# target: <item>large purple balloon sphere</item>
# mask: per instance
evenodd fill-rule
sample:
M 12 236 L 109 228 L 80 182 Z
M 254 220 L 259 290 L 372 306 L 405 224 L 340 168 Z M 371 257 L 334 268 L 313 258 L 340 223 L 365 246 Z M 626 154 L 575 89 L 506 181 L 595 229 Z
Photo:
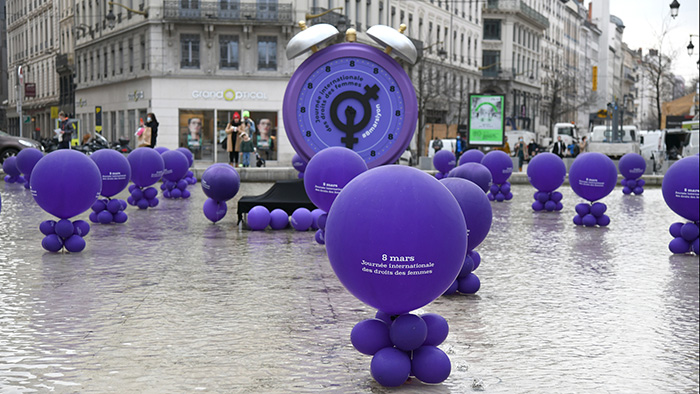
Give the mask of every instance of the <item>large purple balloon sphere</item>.
M 172 150 L 165 152 L 160 155 L 163 160 L 164 164 L 163 178 L 172 182 L 176 182 L 183 178 L 187 172 L 189 167 L 189 161 L 185 154 L 177 150 Z
M 485 155 L 483 152 L 477 149 L 471 149 L 461 154 L 458 165 L 461 165 L 469 162 L 480 163 Z
M 492 185 L 492 175 L 488 168 L 482 164 L 478 163 L 470 163 L 466 163 L 455 168 L 448 173 L 447 177 L 459 177 L 474 182 L 486 193 Z
M 99 169 L 101 175 L 102 185 L 101 195 L 105 197 L 111 197 L 119 193 L 126 188 L 131 178 L 131 167 L 126 157 L 118 151 L 110 149 L 102 149 L 93 153 L 90 157 L 95 163 Z
M 481 162 L 485 166 L 488 168 L 492 175 L 493 183 L 498 184 L 504 184 L 511 175 L 513 171 L 513 162 L 510 156 L 502 150 L 492 150 L 485 155 Z
M 528 180 L 537 190 L 545 192 L 551 192 L 557 189 L 564 183 L 566 176 L 566 166 L 561 158 L 555 154 L 550 152 L 543 152 L 534 156 L 530 161 L 527 167 Z
M 307 162 L 302 159 L 298 154 L 294 154 L 292 161 L 292 165 L 298 172 L 303 173 L 304 173 L 307 165 Z
M 18 167 L 16 162 L 18 157 L 14 156 L 10 156 L 4 160 L 2 168 L 5 173 L 10 176 L 17 176 L 21 175 L 21 173 Z
M 693 222 L 700 220 L 700 195 L 699 191 L 700 175 L 700 160 L 698 156 L 694 155 L 680 160 L 675 163 L 669 168 L 664 176 L 662 184 L 662 191 L 664 199 L 669 208 L 677 214 Z
M 26 175 L 30 175 L 33 169 L 36 164 L 44 155 L 39 149 L 33 148 L 25 148 L 18 153 L 16 157 L 16 165 L 20 172 Z
M 175 149 L 180 152 L 186 156 L 188 160 L 188 168 L 192 166 L 194 159 L 194 157 L 191 151 L 187 148 L 183 147 L 178 147 L 180 148 Z
M 304 173 L 304 186 L 309 199 L 319 208 L 327 212 L 330 210 L 331 205 L 345 185 L 358 175 L 367 171 L 367 165 L 361 156 L 354 151 L 344 147 L 330 147 L 322 150 L 317 153 L 311 158 L 306 166 Z
M 618 165 L 620 173 L 624 178 L 634 180 L 640 178 L 644 173 L 646 169 L 646 162 L 644 158 L 640 155 L 636 153 L 627 153 L 620 159 Z
M 372 169 L 358 176 L 343 189 L 331 207 L 326 225 L 326 247 L 331 265 L 339 279 L 351 294 L 372 307 L 391 314 L 402 314 L 426 305 L 447 291 L 459 272 L 466 252 L 466 224 L 460 207 L 452 194 L 435 178 L 413 167 L 389 165 Z
M 485 238 L 489 231 L 492 223 L 492 208 L 489 200 L 482 190 L 475 183 L 459 178 L 453 177 L 440 180 L 454 196 L 459 204 L 461 209 L 467 226 L 468 234 L 468 242 L 467 249 L 472 250 L 478 246 Z
M 219 202 L 228 201 L 236 195 L 240 188 L 240 177 L 237 171 L 229 165 L 220 163 L 209 166 L 204 172 L 201 177 L 201 184 L 203 192 L 210 198 Z
M 31 182 L 32 195 L 39 206 L 47 212 L 62 219 L 67 219 L 77 215 L 89 209 L 98 198 L 102 187 L 102 183 L 100 171 L 96 164 L 84 154 L 74 150 L 57 150 L 43 157 L 36 165 L 32 171 Z
M 154 184 L 161 179 L 164 171 L 164 162 L 160 154 L 151 148 L 145 147 L 134 149 L 127 157 L 129 163 L 131 167 L 132 175 L 132 180 L 134 184 L 140 187 L 146 187 Z
M 451 170 L 456 166 L 456 158 L 453 152 L 446 150 L 441 150 L 434 154 L 433 161 L 433 165 L 438 171 L 443 173 L 447 173 Z
M 581 197 L 592 202 L 603 198 L 609 194 L 615 187 L 617 182 L 617 169 L 613 161 L 607 156 L 598 152 L 589 152 L 578 155 L 573 162 L 569 171 L 569 179 L 571 187 L 576 194 Z

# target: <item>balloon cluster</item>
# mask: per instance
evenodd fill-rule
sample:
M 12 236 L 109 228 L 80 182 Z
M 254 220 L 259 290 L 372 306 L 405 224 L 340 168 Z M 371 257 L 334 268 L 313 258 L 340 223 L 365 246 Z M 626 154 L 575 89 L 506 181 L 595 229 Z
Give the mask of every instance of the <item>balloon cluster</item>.
M 4 178 L 6 183 L 14 183 L 23 184 L 27 181 L 22 175 L 16 164 L 16 156 L 10 156 L 4 160 L 3 165 L 3 171 L 7 174 Z
M 307 162 L 302 159 L 298 154 L 294 154 L 292 161 L 292 167 L 298 171 L 298 176 L 299 180 L 304 178 L 304 174 L 307 164 Z
M 39 149 L 33 148 L 25 148 L 18 153 L 16 157 L 16 165 L 20 172 L 22 172 L 26 181 L 25 185 L 24 183 L 25 188 L 30 189 L 30 180 L 31 173 L 34 167 L 39 160 L 43 158 L 43 153 Z
M 183 179 L 176 182 L 170 181 L 164 181 L 161 185 L 162 194 L 164 198 L 173 199 L 177 199 L 181 198 L 186 199 L 190 197 L 191 193 L 187 190 L 188 182 Z
M 60 219 L 59 221 L 49 220 L 42 222 L 39 227 L 40 231 L 46 236 L 42 240 L 42 247 L 48 251 L 53 252 L 60 252 L 64 247 L 67 251 L 75 253 L 80 252 L 85 248 L 87 242 L 82 238 L 89 233 L 90 227 L 88 223 L 83 220 L 76 220 L 72 222 L 67 219 Z
M 160 153 L 164 163 L 163 177 L 164 181 L 161 186 L 163 197 L 171 199 L 176 199 L 181 198 L 185 199 L 190 197 L 190 193 L 186 188 L 191 182 L 187 180 L 192 178 L 185 178 L 190 164 L 187 155 L 183 151 L 178 148 L 177 150 L 171 150 Z M 189 150 L 185 149 L 183 150 L 189 152 Z
M 544 210 L 550 212 L 555 211 L 559 211 L 563 209 L 563 205 L 561 201 L 563 197 L 562 193 L 557 191 L 550 192 L 540 191 L 536 191 L 533 196 L 535 200 L 532 205 L 532 209 L 535 211 L 540 211 Z
M 513 170 L 513 162 L 508 154 L 499 150 L 494 150 L 489 152 L 482 158 L 481 163 L 491 172 L 493 183 L 489 188 L 488 199 L 491 201 L 503 202 L 512 199 L 511 186 L 507 181 Z
M 227 206 L 226 202 L 235 196 L 239 190 L 240 186 L 240 177 L 237 171 L 229 165 L 218 163 L 207 168 L 202 175 L 201 187 L 208 199 L 204 202 L 203 211 L 206 218 L 215 223 L 223 218 L 227 212 Z
M 672 211 L 689 221 L 685 223 L 673 223 L 669 230 L 674 239 L 669 244 L 670 251 L 675 254 L 684 254 L 691 251 L 698 255 L 700 254 L 700 242 L 698 238 L 700 231 L 700 159 L 696 155 L 681 159 L 675 163 L 667 170 L 662 183 L 662 192 L 665 202 Z
M 481 285 L 480 281 L 477 275 L 473 273 L 481 263 L 481 258 L 478 252 L 472 251 L 468 251 L 463 263 L 462 267 L 456 279 L 443 295 L 450 295 L 458 293 L 465 294 L 473 294 L 477 293 Z
M 282 209 L 275 209 L 271 212 L 264 206 L 259 205 L 254 207 L 248 212 L 246 221 L 250 230 L 257 231 L 262 231 L 269 227 L 274 230 L 279 230 L 287 228 L 291 224 L 292 228 L 297 231 L 306 231 L 310 229 L 318 230 L 318 219 L 324 212 L 317 209 L 312 212 L 303 207 L 298 208 L 292 213 L 291 217 Z
M 622 192 L 626 195 L 633 193 L 636 195 L 641 195 L 644 191 L 643 187 L 646 182 L 640 178 L 644 173 L 646 169 L 646 162 L 642 156 L 636 153 L 626 153 L 620 160 L 618 165 L 619 170 L 623 177 L 621 184 L 623 187 Z
M 446 177 L 451 170 L 455 168 L 456 162 L 456 156 L 450 151 L 445 150 L 441 150 L 436 152 L 433 158 L 433 165 L 438 171 L 435 177 L 439 180 Z
M 127 206 L 127 202 L 120 199 L 98 199 L 92 206 L 92 211 L 89 216 L 89 220 L 94 223 L 108 224 L 113 222 L 119 224 L 127 222 L 128 216 L 124 211 Z
M 154 184 L 162 178 L 165 170 L 165 163 L 158 151 L 147 147 L 142 147 L 136 149 L 129 154 L 127 158 L 131 169 L 131 179 L 134 183 L 128 187 L 131 194 L 127 199 L 128 203 L 141 209 L 158 206 L 159 201 L 157 197 L 158 192 L 156 188 L 150 186 Z
M 145 187 L 143 188 L 133 184 L 129 186 L 130 195 L 127 199 L 128 205 L 136 206 L 140 209 L 146 209 L 150 207 L 156 207 L 159 203 L 159 199 L 157 198 L 158 192 L 156 188 L 152 187 Z
M 562 185 L 566 177 L 566 167 L 562 159 L 558 156 L 550 152 L 544 152 L 536 155 L 531 159 L 527 169 L 527 173 L 529 181 L 538 191 L 534 193 L 534 201 L 531 208 L 535 211 L 540 211 L 545 210 L 550 212 L 555 211 L 559 211 L 563 208 L 562 199 L 562 192 L 554 191 Z
M 603 203 L 597 202 L 592 204 L 582 203 L 576 205 L 575 210 L 577 214 L 573 219 L 574 224 L 581 226 L 592 227 L 597 225 L 602 227 L 607 226 L 610 222 L 610 218 L 605 213 L 607 206 Z
M 412 376 L 425 383 L 434 384 L 440 383 L 447 379 L 451 371 L 451 363 L 447 354 L 437 347 L 445 340 L 449 332 L 448 322 L 442 316 L 432 313 L 420 315 L 407 313 L 393 316 L 379 311 L 375 318 L 363 320 L 354 326 L 350 335 L 352 345 L 361 353 L 373 356 L 370 366 L 372 377 L 383 386 L 390 387 L 397 387 L 404 383 Z

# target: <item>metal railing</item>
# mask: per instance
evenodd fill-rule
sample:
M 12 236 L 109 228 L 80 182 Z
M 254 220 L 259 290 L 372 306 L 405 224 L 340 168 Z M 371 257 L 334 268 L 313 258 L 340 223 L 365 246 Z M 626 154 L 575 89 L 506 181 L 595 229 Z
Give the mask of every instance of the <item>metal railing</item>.
M 485 6 L 485 10 L 503 10 L 518 11 L 520 12 L 535 22 L 541 25 L 546 29 L 549 27 L 549 22 L 546 17 L 527 5 L 523 0 L 488 0 Z
M 192 21 L 212 21 L 212 20 L 224 22 L 248 22 L 246 21 L 289 23 L 293 23 L 293 11 L 292 4 L 250 3 L 245 3 L 210 1 L 202 1 L 191 7 L 182 7 L 182 2 L 177 0 L 165 0 L 163 13 L 165 19 L 173 20 Z

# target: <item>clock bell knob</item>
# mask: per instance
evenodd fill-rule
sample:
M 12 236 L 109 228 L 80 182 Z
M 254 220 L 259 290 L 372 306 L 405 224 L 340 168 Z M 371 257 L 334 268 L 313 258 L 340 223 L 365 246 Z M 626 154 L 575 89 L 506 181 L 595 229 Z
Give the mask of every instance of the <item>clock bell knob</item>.
M 387 47 L 386 53 L 396 52 L 395 53 L 398 57 L 414 65 L 417 60 L 417 51 L 415 46 L 411 40 L 401 33 L 406 29 L 406 25 L 402 24 L 398 30 L 385 25 L 377 25 L 373 26 L 367 30 L 367 35 L 369 36 L 381 45 Z
M 310 50 L 314 52 L 318 51 L 318 46 L 334 39 L 340 33 L 337 28 L 329 24 L 316 24 L 307 28 L 305 21 L 300 21 L 299 24 L 301 31 L 291 38 L 286 48 L 286 54 L 288 61 Z

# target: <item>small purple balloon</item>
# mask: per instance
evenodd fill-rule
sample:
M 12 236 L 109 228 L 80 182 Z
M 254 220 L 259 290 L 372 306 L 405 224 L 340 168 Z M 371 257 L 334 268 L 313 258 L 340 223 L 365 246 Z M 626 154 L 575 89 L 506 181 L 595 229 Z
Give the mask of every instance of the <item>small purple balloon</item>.
M 270 221 L 270 212 L 266 207 L 262 206 L 255 206 L 248 212 L 246 220 L 249 228 L 254 231 L 260 231 L 264 230 L 269 225 Z
M 240 188 L 240 177 L 237 171 L 229 165 L 219 163 L 211 166 L 206 169 L 202 175 L 201 180 L 202 191 L 210 198 L 217 201 L 227 201 L 233 198 L 238 192 Z
M 57 221 L 55 227 L 54 226 L 55 233 L 59 236 L 64 239 L 70 237 L 74 232 L 74 225 L 70 220 L 66 219 L 62 219 Z
M 368 355 L 374 355 L 380 350 L 384 348 L 393 346 L 389 334 L 389 326 L 383 321 L 376 318 L 364 320 L 356 324 L 351 331 L 350 337 L 352 345 L 361 353 Z
M 370 366 L 371 375 L 377 382 L 386 387 L 398 387 L 405 383 L 409 376 L 411 371 L 411 360 L 407 353 L 392 347 L 387 347 L 378 351 L 373 357 Z
M 527 168 L 528 179 L 532 186 L 539 190 L 547 192 L 551 192 L 557 189 L 564 183 L 566 176 L 566 166 L 560 157 L 550 152 L 545 152 L 535 155 L 529 162 Z
M 17 157 L 15 156 L 10 156 L 4 160 L 2 167 L 4 172 L 11 177 L 18 177 L 22 174 L 17 166 Z
M 669 249 L 672 253 L 677 254 L 683 254 L 688 253 L 691 249 L 691 244 L 687 241 L 680 237 L 676 237 L 669 244 Z
M 538 212 L 543 210 L 544 208 L 544 206 L 540 201 L 536 201 L 532 203 L 532 208 L 534 211 L 538 211 Z
M 575 206 L 575 210 L 579 216 L 580 215 L 582 217 L 590 213 L 591 207 L 591 205 L 586 203 L 580 203 Z
M 582 216 L 578 214 L 576 215 L 575 215 L 573 219 L 573 223 L 578 226 L 582 226 L 583 224 L 582 220 Z
M 601 217 L 606 211 L 608 207 L 604 204 L 599 202 L 595 202 L 597 203 L 592 204 L 590 209 L 590 213 L 597 218 Z
M 474 262 L 472 258 L 471 258 L 468 253 L 465 257 L 462 267 L 459 274 L 458 273 L 458 278 L 466 277 L 467 275 L 473 271 L 474 267 Z
M 556 208 L 556 202 L 549 200 L 544 205 L 544 209 L 547 211 L 551 212 L 555 210 Z
M 480 281 L 478 277 L 473 273 L 472 273 L 463 278 L 458 278 L 458 291 L 463 294 L 475 294 L 480 288 Z
M 470 256 L 472 260 L 474 265 L 472 271 L 476 270 L 479 266 L 481 261 L 481 258 L 479 253 L 472 250 L 468 252 L 469 258 Z
M 493 217 L 491 205 L 489 200 L 481 189 L 475 183 L 459 178 L 454 177 L 439 180 L 453 195 L 460 206 L 468 231 L 468 241 L 467 250 L 473 250 L 485 239 L 491 227 Z
M 131 180 L 131 167 L 129 161 L 124 155 L 117 151 L 112 149 L 101 149 L 89 156 L 95 163 L 99 169 L 101 175 L 102 185 L 101 195 L 105 197 L 111 197 L 116 195 L 125 189 Z
M 206 218 L 215 223 L 222 219 L 226 215 L 227 211 L 227 205 L 225 201 L 220 202 L 215 200 L 209 197 L 205 202 L 203 206 L 203 212 Z
M 335 146 L 323 149 L 317 153 L 311 158 L 306 166 L 304 173 L 304 186 L 309 199 L 319 208 L 327 212 L 330 210 L 331 205 L 337 196 L 348 183 L 358 175 L 368 170 L 367 165 L 362 157 L 357 153 L 347 148 Z
M 317 208 L 311 211 L 313 219 L 312 226 L 311 224 L 311 229 L 315 230 L 319 230 L 318 223 L 318 217 L 326 212 L 322 210 Z
M 426 341 L 428 329 L 426 322 L 419 316 L 414 314 L 402 314 L 395 319 L 392 323 L 389 330 L 389 336 L 393 344 L 399 349 L 406 351 L 414 350 L 421 346 Z
M 114 214 L 114 222 L 119 224 L 127 222 L 128 216 L 123 210 Z
M 615 188 L 617 181 L 617 170 L 613 161 L 607 156 L 598 152 L 587 152 L 577 156 L 570 168 L 569 177 L 571 187 L 576 194 L 581 197 L 592 202 L 600 199 L 606 196 Z
M 161 146 L 157 146 L 159 147 L 155 147 L 154 150 L 160 154 L 164 154 L 162 153 L 169 151 L 169 149 L 165 147 Z
M 55 229 L 56 221 L 52 220 L 47 220 L 42 222 L 41 221 L 39 228 L 42 234 L 47 235 L 55 234 Z
M 289 224 L 289 216 L 284 210 L 277 208 L 270 212 L 270 227 L 274 230 L 280 230 L 286 228 Z
M 669 228 L 670 235 L 674 237 L 674 238 L 681 237 L 682 235 L 681 231 L 684 224 L 685 223 L 678 222 L 674 222 Z
M 90 228 L 90 224 L 83 220 L 75 220 L 77 221 L 73 221 L 74 230 L 74 234 L 79 236 L 84 237 L 89 234 Z
M 488 152 L 481 161 L 482 164 L 488 168 L 492 176 L 493 183 L 502 184 L 510 177 L 513 171 L 513 162 L 510 156 L 502 150 L 493 150 Z
M 448 150 L 441 150 L 434 154 L 433 161 L 433 165 L 439 172 L 443 173 L 447 173 L 451 170 L 456 167 L 456 158 L 454 153 Z
M 29 177 L 33 169 L 36 164 L 44 155 L 39 149 L 33 148 L 25 148 L 18 153 L 16 157 L 16 165 L 20 172 Z
M 63 247 L 63 241 L 58 235 L 54 234 L 46 235 L 42 240 L 42 247 L 46 250 L 52 252 L 56 252 L 60 251 Z
M 194 156 L 192 152 L 187 148 L 183 147 L 178 147 L 180 148 L 175 149 L 185 155 L 188 160 L 188 168 L 192 166 L 194 161 Z
M 646 169 L 646 162 L 644 158 L 640 155 L 636 153 L 631 152 L 624 155 L 619 161 L 618 165 L 620 173 L 623 177 L 631 180 L 635 180 L 641 177 L 644 173 Z M 630 187 L 633 188 L 637 185 Z
M 610 218 L 606 215 L 601 215 L 600 217 L 596 218 L 596 224 L 599 226 L 604 227 L 610 224 Z
M 411 364 L 413 375 L 419 380 L 425 383 L 433 384 L 437 384 L 442 382 L 448 378 L 451 372 L 451 363 L 448 356 L 440 349 L 434 346 L 422 346 L 414 351 Z
M 189 162 L 187 156 L 180 151 L 176 150 L 163 152 L 160 156 L 163 160 L 164 166 L 162 177 L 167 180 L 175 182 L 184 177 L 189 167 Z
M 470 149 L 465 152 L 461 155 L 459 160 L 458 165 L 461 165 L 469 162 L 480 163 L 484 156 L 483 152 L 477 149 Z
M 313 217 L 310 211 L 306 208 L 300 207 L 292 213 L 290 222 L 293 228 L 298 231 L 306 231 L 310 228 L 313 221 Z
M 162 178 L 164 170 L 164 162 L 160 154 L 151 148 L 146 147 L 142 147 L 134 150 L 126 157 L 131 167 L 131 179 L 135 185 L 142 187 L 146 187 L 154 184 Z
M 146 209 L 148 208 L 150 204 L 149 204 L 148 200 L 142 198 L 136 202 L 136 206 L 140 209 Z M 99 220 L 99 217 L 98 218 Z
M 588 214 L 582 217 L 582 224 L 587 227 L 592 227 L 596 225 L 597 224 L 597 220 L 595 216 L 591 214 Z
M 292 165 L 299 173 L 303 174 L 305 171 L 307 164 L 307 162 L 302 159 L 297 153 L 293 157 L 292 161 Z
M 315 234 L 314 237 L 315 241 L 319 244 L 324 245 L 325 243 L 325 231 L 321 229 L 318 229 Z
M 680 233 L 682 238 L 689 242 L 692 242 L 700 236 L 700 229 L 695 223 L 689 222 L 681 227 Z
M 466 163 L 455 168 L 448 173 L 447 177 L 456 177 L 465 179 L 476 183 L 484 192 L 488 191 L 492 183 L 492 175 L 488 168 L 479 163 L 473 163 Z
M 80 252 L 85 249 L 86 244 L 85 240 L 80 236 L 74 234 L 64 241 L 64 246 L 68 252 L 76 253 Z
M 449 326 L 445 318 L 440 315 L 433 313 L 427 313 L 420 316 L 425 322 L 427 326 L 427 334 L 426 339 L 423 344 L 423 346 L 438 346 L 446 339 L 449 333 Z
M 665 201 L 669 208 L 677 214 L 690 221 L 697 222 L 700 218 L 700 159 L 696 154 L 682 159 L 676 162 L 669 168 L 664 176 L 662 183 L 662 193 Z
M 97 216 L 98 222 L 102 224 L 108 224 L 112 222 L 113 220 L 113 214 L 106 210 L 102 210 L 104 211 L 99 212 Z
M 327 219 L 327 212 L 326 214 L 325 212 L 320 215 L 319 216 L 316 221 L 317 227 L 322 230 L 325 230 Z

